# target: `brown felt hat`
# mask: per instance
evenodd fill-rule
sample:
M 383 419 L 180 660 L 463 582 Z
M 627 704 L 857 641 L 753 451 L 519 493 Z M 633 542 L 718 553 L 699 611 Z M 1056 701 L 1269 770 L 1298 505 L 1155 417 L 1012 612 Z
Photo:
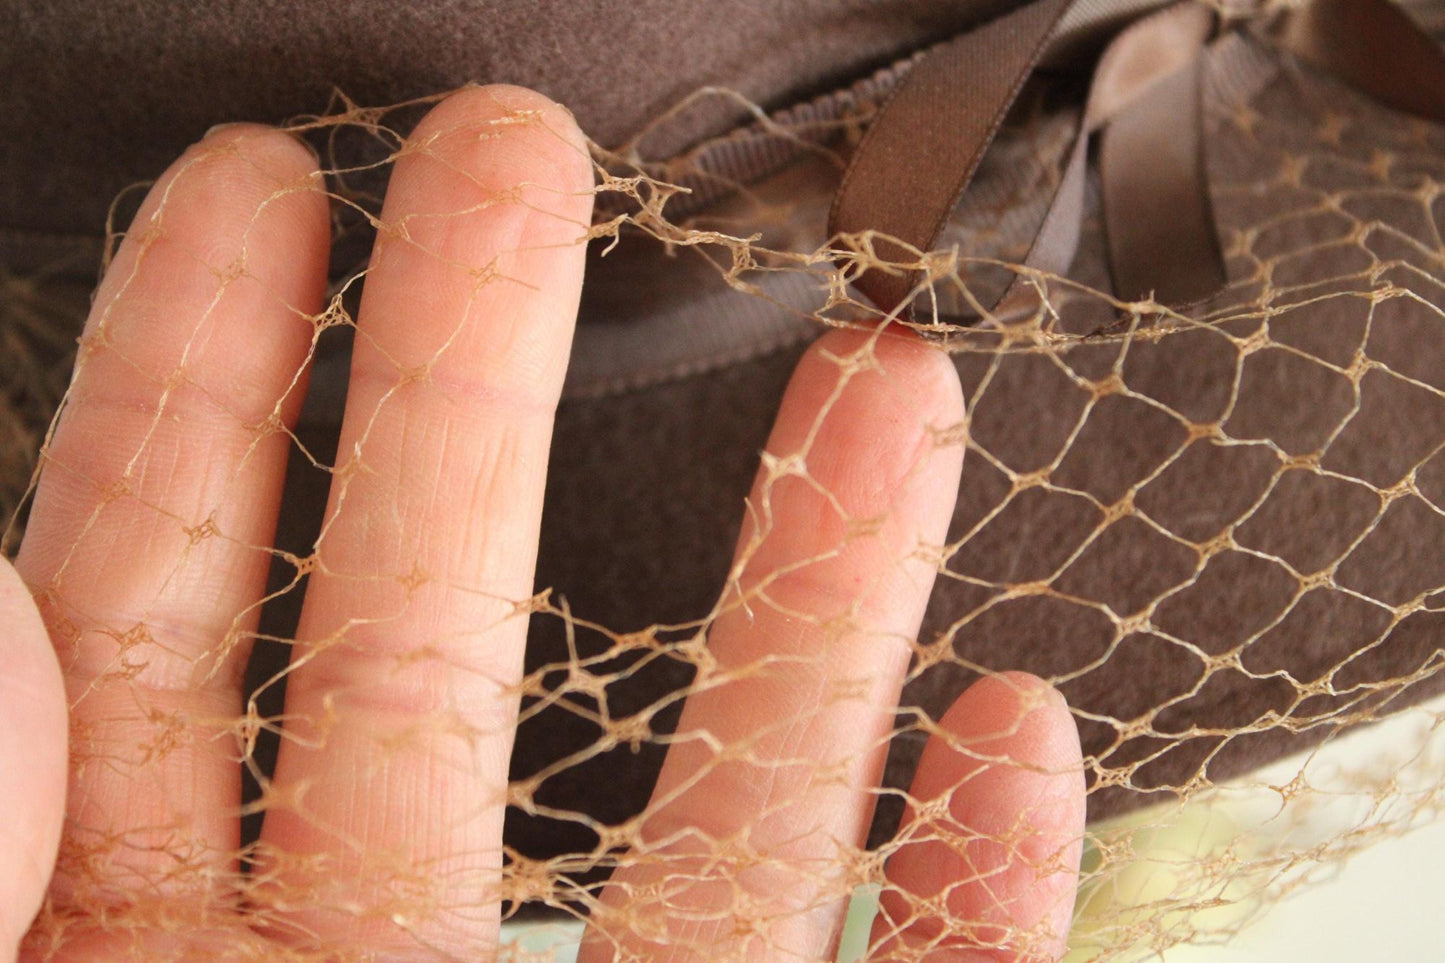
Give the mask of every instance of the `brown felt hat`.
M 1057 681 L 1075 711 L 1098 776 L 1127 775 L 1089 796 L 1095 819 L 1233 775 L 1445 689 L 1439 663 L 1445 532 L 1445 283 L 1437 260 L 1445 203 L 1427 185 L 1445 183 L 1445 128 L 1393 110 L 1241 30 L 1214 38 L 1201 61 L 1203 163 L 1228 287 L 1190 313 L 1200 322 L 1163 338 L 1160 316 L 1135 316 L 1133 337 L 1119 337 L 1117 305 L 1056 287 L 1058 351 L 985 352 L 954 342 L 970 411 L 971 445 L 951 536 L 960 545 L 939 582 L 919 642 L 951 653 L 910 681 L 886 779 L 905 785 L 923 742 L 912 713 L 937 716 L 979 671 L 1026 669 Z M 704 96 L 664 124 L 650 121 L 705 86 L 731 89 L 847 155 L 847 119 L 866 118 L 907 73 L 910 55 L 1020 6 L 1007 0 L 903 0 L 499 2 L 352 3 L 341 21 L 329 5 L 209 4 L 175 19 L 168 6 L 143 0 L 120 11 L 77 3 L 8 12 L 17 22 L 0 57 L 8 143 L 0 158 L 0 270 L 82 289 L 91 282 L 111 196 L 155 174 L 214 122 L 278 122 L 327 110 L 335 88 L 359 104 L 395 104 L 472 81 L 524 83 L 567 105 L 596 140 L 660 159 L 692 149 L 695 194 L 667 210 L 700 226 L 724 222 L 778 250 L 813 251 L 824 244 L 839 167 L 750 119 L 735 97 Z M 749 274 L 750 292 L 728 284 L 706 250 L 677 252 L 640 233 L 625 233 L 613 251 L 592 256 L 571 371 L 558 417 L 537 577 L 580 618 L 622 632 L 703 619 L 720 591 L 757 459 L 793 364 L 820 326 L 826 270 Z M 954 214 L 944 238 L 970 254 L 1020 262 L 1046 214 L 1049 190 L 1076 134 L 1089 69 L 1102 41 L 1158 2 L 1097 0 L 1078 5 Z M 646 803 L 663 748 L 605 752 L 547 779 L 537 803 L 618 822 Z M 513 776 L 529 775 L 595 741 L 600 731 L 581 715 L 551 709 L 521 727 Z M 301 432 L 315 452 L 339 423 L 346 346 L 324 344 Z M 689 664 L 661 658 L 615 685 L 608 702 L 614 718 L 646 707 L 689 681 Z M 540 615 L 534 621 L 528 669 L 609 650 L 611 641 Z M 1111 282 L 1096 183 L 1090 181 L 1071 280 L 1107 293 Z M 517 816 L 508 842 L 535 857 L 595 844 L 584 823 Z M 319 519 L 328 476 L 294 465 L 289 512 Z M 979 269 L 970 283 L 1003 288 L 1012 275 Z M 1114 372 L 1127 390 L 1099 397 L 1089 388 Z M 1445 23 L 1445 3 L 1417 4 L 1422 22 Z M 304 551 L 313 534 L 295 525 L 281 536 Z

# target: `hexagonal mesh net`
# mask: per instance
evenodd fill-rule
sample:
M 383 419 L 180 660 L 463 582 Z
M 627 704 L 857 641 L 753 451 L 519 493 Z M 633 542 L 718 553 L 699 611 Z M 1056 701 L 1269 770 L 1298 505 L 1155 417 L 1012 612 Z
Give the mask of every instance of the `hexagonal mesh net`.
M 1019 953 L 1059 946 L 1074 887 L 1057 885 L 1083 853 L 1068 959 L 1132 959 L 1181 942 L 1218 940 L 1359 849 L 1437 816 L 1445 770 L 1439 703 L 1445 560 L 1445 128 L 1385 108 L 1250 34 L 1247 22 L 1210 45 L 1203 70 L 1206 171 L 1229 281 L 1222 293 L 1184 310 L 1111 296 L 1094 184 L 1070 274 L 1022 273 L 1041 297 L 1025 315 L 959 321 L 948 305 L 989 306 L 1019 272 L 1078 127 L 1078 85 L 1044 79 L 1024 91 L 913 292 L 915 339 L 878 334 L 880 312 L 845 284 L 869 263 L 867 239 L 826 237 L 826 211 L 854 145 L 904 64 L 784 112 L 766 113 L 677 157 L 649 158 L 647 134 L 620 148 L 581 142 L 558 111 L 494 89 L 466 91 L 413 127 L 441 97 L 379 110 L 342 101 L 287 128 L 320 149 L 320 172 L 260 127 L 217 132 L 171 167 L 128 225 L 123 198 L 95 306 L 43 269 L 3 278 L 5 502 L 11 537 L 66 669 L 72 721 L 71 797 L 56 882 L 26 945 L 39 959 L 548 959 L 581 946 L 583 958 L 811 959 L 834 955 L 848 900 L 881 898 L 871 935 L 849 935 L 843 955 L 919 960 L 966 943 Z M 574 291 L 589 246 L 570 369 L 534 332 Z M 1332 751 L 1350 730 L 1391 715 L 1401 734 L 1386 759 Z M 1040 721 L 1060 705 L 1019 671 L 1043 678 L 1067 699 L 1083 757 Z M 976 679 L 992 680 L 992 708 L 961 702 L 972 723 L 945 725 L 947 708 Z M 947 358 L 962 383 L 962 408 L 928 395 Z M 919 492 L 959 473 L 959 496 L 930 517 Z M 498 940 L 498 920 L 528 921 L 551 945 Z M 1089 821 L 1072 829 L 1069 786 L 1086 783 Z M 674 123 L 700 103 L 739 96 L 708 89 L 657 122 Z M 546 492 L 509 477 L 549 464 Z M 526 520 L 542 512 L 535 580 Z M 449 182 L 451 206 L 427 206 L 431 182 Z M 89 310 L 70 389 L 70 348 Z

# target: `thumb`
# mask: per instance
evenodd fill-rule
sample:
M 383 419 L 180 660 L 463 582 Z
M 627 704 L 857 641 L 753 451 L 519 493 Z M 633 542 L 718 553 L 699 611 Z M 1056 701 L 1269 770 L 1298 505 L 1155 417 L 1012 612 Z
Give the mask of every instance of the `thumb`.
M 0 798 L 6 805 L 0 824 L 0 958 L 11 958 L 40 907 L 54 867 L 64 817 L 67 773 L 67 701 L 59 665 L 42 619 L 23 581 L 9 563 L 0 557 L 0 652 L 4 656 L 0 675 Z

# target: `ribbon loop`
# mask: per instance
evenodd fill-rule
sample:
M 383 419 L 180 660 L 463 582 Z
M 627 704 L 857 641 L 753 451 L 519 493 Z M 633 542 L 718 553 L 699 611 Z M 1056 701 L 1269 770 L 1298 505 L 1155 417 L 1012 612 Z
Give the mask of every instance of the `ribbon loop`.
M 1049 36 L 1071 0 L 1039 0 L 937 48 L 916 64 L 878 111 L 854 155 L 829 213 L 830 236 L 875 232 L 874 253 L 889 262 L 908 262 L 932 248 L 1018 93 L 1044 51 Z M 884 312 L 898 312 L 921 281 L 921 272 L 899 273 L 870 265 L 854 282 Z
M 1105 229 L 1116 296 L 1180 306 L 1204 300 L 1225 286 L 1227 278 L 1210 202 L 1203 139 L 1202 55 L 1216 28 L 1216 16 L 1206 4 L 1188 0 L 1136 22 L 1110 43 L 1095 72 L 1078 138 L 1023 266 L 1031 272 L 1062 274 L 1072 262 L 1082 226 L 1089 142 L 1101 134 L 1100 163 Z M 1071 0 L 1036 0 L 1013 13 L 959 37 L 924 56 L 882 106 L 854 154 L 830 212 L 829 229 L 833 237 L 871 233 L 873 255 L 892 264 L 913 262 L 933 248 L 1021 87 L 1038 62 Z M 1445 123 L 1445 52 L 1389 0 L 1313 0 L 1279 19 L 1274 33 L 1282 47 L 1395 109 Z M 906 302 L 924 281 L 923 273 L 868 265 L 854 282 L 886 314 L 913 320 Z M 1031 303 L 1031 286 L 1020 273 L 994 311 L 1012 315 L 1011 305 Z

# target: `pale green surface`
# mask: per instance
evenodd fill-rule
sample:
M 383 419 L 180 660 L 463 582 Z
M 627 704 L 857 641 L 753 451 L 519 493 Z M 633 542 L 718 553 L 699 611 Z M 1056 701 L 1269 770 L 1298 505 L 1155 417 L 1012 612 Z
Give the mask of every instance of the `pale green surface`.
M 1146 812 L 1114 822 L 1113 828 L 1144 827 L 1133 836 L 1135 858 L 1107 891 L 1082 900 L 1068 963 L 1089 963 L 1100 956 L 1089 949 L 1091 924 L 1104 930 L 1094 944 L 1110 945 L 1121 924 L 1148 921 L 1181 938 L 1193 930 L 1195 938 L 1158 953 L 1147 949 L 1107 956 L 1109 960 L 1175 963 L 1324 963 L 1445 961 L 1445 926 L 1438 912 L 1445 887 L 1445 702 L 1441 697 L 1335 739 L 1312 756 L 1280 760 L 1239 783 L 1222 786 L 1207 805 Z M 1181 891 L 1205 906 L 1210 894 L 1219 897 L 1216 907 L 1186 915 L 1164 909 Z M 1207 871 L 1209 857 L 1265 868 L 1254 876 L 1226 870 L 1223 880 Z M 1300 782 L 1310 788 L 1292 804 L 1282 808 L 1280 789 Z M 1305 883 L 1281 899 L 1271 897 L 1291 880 Z
M 583 931 L 583 923 L 570 921 L 566 922 L 533 923 L 523 924 L 503 923 L 501 942 L 513 944 L 532 953 L 542 954 L 550 949 L 554 955 L 543 959 L 551 959 L 558 963 L 574 963 Z
M 1445 820 L 1428 827 L 1376 845 L 1344 865 L 1336 879 L 1317 885 L 1287 899 L 1225 946 L 1180 946 L 1163 954 L 1164 963 L 1277 963 L 1282 960 L 1315 963 L 1353 963 L 1357 961 L 1435 961 L 1445 959 L 1445 924 L 1440 915 L 1440 902 L 1445 893 Z
M 863 959 L 866 952 L 873 919 L 877 911 L 879 890 L 878 886 L 865 886 L 857 890 L 851 903 L 840 945 L 839 956 L 839 963 L 853 963 Z

